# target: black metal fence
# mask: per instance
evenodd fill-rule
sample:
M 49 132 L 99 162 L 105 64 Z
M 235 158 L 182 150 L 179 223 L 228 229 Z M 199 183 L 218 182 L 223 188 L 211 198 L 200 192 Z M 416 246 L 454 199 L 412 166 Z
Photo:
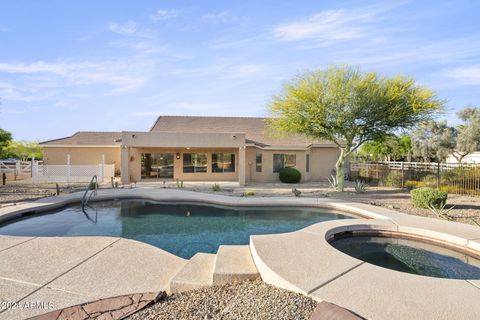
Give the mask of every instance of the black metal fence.
M 476 196 L 480 195 L 480 164 L 432 163 L 408 162 L 350 162 L 350 180 L 360 179 L 372 185 L 396 187 L 410 189 L 421 187 L 434 187 L 449 193 Z

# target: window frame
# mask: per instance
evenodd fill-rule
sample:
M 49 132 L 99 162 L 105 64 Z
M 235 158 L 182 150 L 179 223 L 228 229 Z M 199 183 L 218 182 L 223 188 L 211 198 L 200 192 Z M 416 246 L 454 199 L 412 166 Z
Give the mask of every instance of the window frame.
M 212 157 L 211 170 L 212 173 L 235 173 L 236 171 L 236 159 L 235 153 L 231 152 L 227 153 L 225 152 L 221 152 L 223 153 L 212 153 Z M 225 163 L 226 159 L 230 161 L 231 165 L 229 168 L 233 169 L 231 170 L 225 170 Z M 224 164 L 222 166 L 218 166 L 218 163 Z M 214 157 L 217 158 L 214 162 Z M 216 168 L 214 168 L 216 163 L 217 164 Z
M 286 167 L 296 167 L 296 154 L 286 153 L 274 153 L 273 156 L 273 172 L 275 173 L 279 173 L 281 169 L 285 168 Z M 277 167 L 279 166 L 276 166 L 276 158 L 278 161 L 279 156 L 281 156 L 282 160 L 282 166 L 278 168 Z M 287 164 L 287 157 L 289 157 L 293 158 L 293 165 L 289 164 L 288 166 Z
M 185 173 L 207 173 L 208 171 L 208 158 L 206 153 L 197 153 L 192 152 L 188 153 L 183 153 L 182 156 L 182 172 Z M 190 164 L 192 165 L 193 171 L 185 171 L 185 158 L 186 154 L 190 156 Z M 205 166 L 199 167 L 198 165 L 200 156 L 204 156 L 205 164 Z M 197 172 L 197 168 L 204 168 L 204 170 L 198 171 Z
M 256 153 L 256 157 L 255 161 L 256 171 L 254 172 L 258 173 L 261 173 L 263 168 L 263 157 L 262 153 Z

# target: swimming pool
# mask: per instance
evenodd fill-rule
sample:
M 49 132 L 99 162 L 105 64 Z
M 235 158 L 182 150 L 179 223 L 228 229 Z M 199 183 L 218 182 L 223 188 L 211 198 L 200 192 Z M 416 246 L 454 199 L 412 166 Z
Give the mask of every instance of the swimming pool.
M 345 253 L 358 259 L 386 268 L 408 273 L 433 277 L 455 279 L 480 279 L 480 260 L 465 253 L 437 245 L 420 241 L 393 237 L 367 236 L 349 236 L 344 238 L 334 239 L 331 243 L 332 246 Z
M 167 203 L 145 200 L 131 199 L 127 200 L 104 201 L 91 203 L 94 208 L 87 210 L 87 216 L 83 213 L 80 205 L 74 205 L 55 211 L 27 216 L 0 224 L 0 234 L 16 236 L 112 236 L 138 240 L 155 246 L 184 258 L 189 258 L 198 252 L 215 253 L 220 245 L 244 245 L 249 243 L 249 236 L 253 234 L 269 234 L 295 231 L 315 223 L 329 220 L 354 218 L 341 212 L 317 208 L 277 207 L 225 207 L 201 204 Z

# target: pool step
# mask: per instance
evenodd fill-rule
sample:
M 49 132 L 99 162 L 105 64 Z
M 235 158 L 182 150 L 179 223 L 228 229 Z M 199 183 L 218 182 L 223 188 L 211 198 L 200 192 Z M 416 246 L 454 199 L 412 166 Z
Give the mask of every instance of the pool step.
M 252 258 L 249 246 L 247 245 L 226 245 L 219 247 L 213 273 L 213 284 L 218 285 L 238 281 L 251 280 L 259 278 L 259 273 Z
M 216 258 L 216 254 L 197 253 L 187 263 L 172 279 L 170 283 L 170 293 L 177 293 L 191 290 L 199 288 L 212 286 L 213 281 L 213 274 Z

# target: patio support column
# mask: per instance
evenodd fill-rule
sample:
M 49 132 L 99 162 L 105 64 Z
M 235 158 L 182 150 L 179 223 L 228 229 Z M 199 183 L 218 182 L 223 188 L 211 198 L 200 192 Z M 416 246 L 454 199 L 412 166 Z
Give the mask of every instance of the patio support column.
M 241 187 L 245 185 L 246 159 L 246 150 L 245 146 L 243 146 L 239 148 L 239 152 L 238 169 L 238 181 Z
M 121 180 L 122 184 L 128 184 L 130 183 L 129 170 L 129 149 L 127 146 L 123 145 L 121 147 Z

